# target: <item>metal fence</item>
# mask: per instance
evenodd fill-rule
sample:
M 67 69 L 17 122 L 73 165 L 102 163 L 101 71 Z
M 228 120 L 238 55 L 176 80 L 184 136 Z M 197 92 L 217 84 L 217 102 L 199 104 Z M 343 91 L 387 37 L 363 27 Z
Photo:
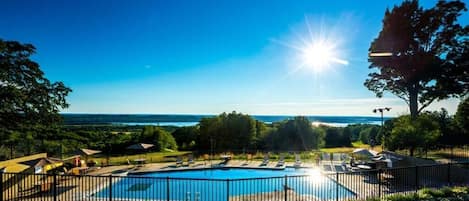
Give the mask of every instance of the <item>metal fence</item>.
M 309 175 L 240 179 L 198 179 L 149 177 L 142 175 L 130 175 L 125 177 L 113 176 L 95 176 L 85 175 L 81 176 L 40 174 L 0 173 L 2 194 L 0 201 L 21 200 L 47 200 L 54 201 L 77 200 L 148 200 L 171 201 L 290 201 L 325 200 L 347 200 L 364 199 L 370 197 L 381 197 L 388 194 L 401 193 L 411 193 L 423 188 L 439 188 L 444 186 L 469 185 L 469 163 L 453 163 L 424 166 L 337 173 L 323 173 L 312 171 Z

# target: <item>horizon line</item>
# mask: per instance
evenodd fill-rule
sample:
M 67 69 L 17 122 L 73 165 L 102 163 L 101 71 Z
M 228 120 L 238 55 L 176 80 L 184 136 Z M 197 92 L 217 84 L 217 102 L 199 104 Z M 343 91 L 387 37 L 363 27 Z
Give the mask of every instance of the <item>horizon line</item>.
M 59 114 L 82 115 L 164 115 L 185 116 L 183 115 L 192 116 L 216 116 L 221 114 L 222 113 L 216 114 L 206 114 L 184 113 L 172 113 L 174 114 L 166 113 L 97 113 L 75 112 L 59 112 Z M 324 115 L 320 114 L 316 115 L 309 115 L 287 114 L 251 114 L 239 112 L 237 112 L 245 115 L 254 116 L 283 116 L 294 117 L 298 116 L 313 117 L 367 117 L 380 118 L 380 115 L 373 116 L 361 115 Z M 383 116 L 383 118 L 395 118 L 395 116 Z M 228 114 L 232 112 L 224 112 Z

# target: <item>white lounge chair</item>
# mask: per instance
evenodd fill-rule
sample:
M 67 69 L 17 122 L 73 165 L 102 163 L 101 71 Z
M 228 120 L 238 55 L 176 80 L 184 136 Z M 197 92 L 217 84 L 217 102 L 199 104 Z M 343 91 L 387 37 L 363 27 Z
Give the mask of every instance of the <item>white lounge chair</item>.
M 330 153 L 322 153 L 321 155 L 321 159 L 324 161 L 330 161 Z
M 294 167 L 301 167 L 302 164 L 300 155 L 296 154 L 295 155 L 295 160 Z
M 265 153 L 264 158 L 261 164 L 259 165 L 262 166 L 267 166 L 267 165 L 269 162 L 269 157 L 267 153 L 266 155 Z
M 279 160 L 276 166 L 279 167 L 281 167 L 285 165 L 285 159 L 284 161 L 285 157 L 284 155 L 281 155 Z
M 194 160 L 193 155 L 189 155 L 188 160 L 188 164 L 191 165 L 189 164 L 194 164 Z
M 176 160 L 176 167 L 182 166 L 183 162 L 182 158 L 179 156 L 178 156 Z

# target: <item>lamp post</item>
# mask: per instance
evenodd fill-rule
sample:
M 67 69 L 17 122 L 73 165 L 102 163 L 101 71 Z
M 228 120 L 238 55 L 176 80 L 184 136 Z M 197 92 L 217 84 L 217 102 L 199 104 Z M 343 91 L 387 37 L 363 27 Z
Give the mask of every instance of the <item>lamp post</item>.
M 380 131 L 382 134 L 382 138 L 384 139 L 382 143 L 382 149 L 384 150 L 385 146 L 384 148 L 385 140 L 385 135 L 383 131 L 384 129 L 384 117 L 383 115 L 384 111 L 389 111 L 392 109 L 389 107 L 383 107 L 381 108 L 377 108 L 373 109 L 374 114 L 375 113 L 379 112 L 381 115 L 381 131 Z

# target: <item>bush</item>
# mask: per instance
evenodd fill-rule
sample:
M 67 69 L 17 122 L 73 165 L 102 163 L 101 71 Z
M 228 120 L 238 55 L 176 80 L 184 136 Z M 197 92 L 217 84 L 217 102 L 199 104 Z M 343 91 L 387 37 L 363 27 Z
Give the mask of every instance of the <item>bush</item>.
M 407 195 L 403 194 L 398 194 L 387 196 L 381 200 L 390 201 L 420 201 L 418 200 L 425 201 L 445 201 L 449 200 L 454 201 L 465 201 L 469 200 L 469 186 L 464 187 L 446 187 L 439 189 L 424 189 L 420 190 L 416 193 L 408 194 Z M 369 198 L 365 201 L 376 201 L 382 199 L 376 198 Z

